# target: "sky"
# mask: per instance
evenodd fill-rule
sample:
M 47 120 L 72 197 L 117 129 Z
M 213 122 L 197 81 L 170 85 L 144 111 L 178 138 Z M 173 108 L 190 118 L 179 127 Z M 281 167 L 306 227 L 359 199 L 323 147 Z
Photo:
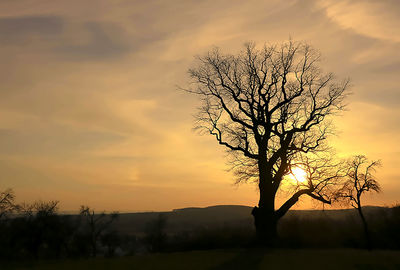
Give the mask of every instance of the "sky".
M 281 43 L 290 39 L 307 42 L 321 52 L 323 70 L 334 72 L 338 78 L 351 78 L 353 94 L 349 97 L 347 110 L 334 120 L 338 135 L 330 140 L 341 157 L 362 153 L 384 164 L 376 173 L 384 191 L 380 194 L 366 197 L 366 204 L 390 206 L 400 202 L 400 144 L 400 0 L 280 0 L 250 1 L 229 0 L 113 1 L 1 0 L 0 8 L 0 189 L 13 188 L 19 201 L 59 200 L 61 210 L 76 210 L 84 204 L 99 210 L 138 211 L 162 211 L 186 207 L 225 204 L 256 205 L 258 201 L 256 185 L 234 185 L 232 173 L 227 171 L 226 154 L 212 137 L 199 135 L 192 130 L 194 123 L 193 116 L 199 103 L 196 97 L 180 91 L 189 81 L 187 70 L 195 64 L 195 58 L 216 46 L 229 53 L 238 52 L 245 42 L 253 41 L 259 44 Z M 298 209 L 316 207 L 306 201 L 300 201 Z

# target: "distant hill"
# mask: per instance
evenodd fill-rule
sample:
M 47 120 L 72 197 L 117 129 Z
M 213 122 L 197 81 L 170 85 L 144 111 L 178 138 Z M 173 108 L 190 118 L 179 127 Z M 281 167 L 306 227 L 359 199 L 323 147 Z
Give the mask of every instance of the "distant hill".
M 238 205 L 219 205 L 201 208 L 195 207 L 184 208 L 166 212 L 123 213 L 119 215 L 118 219 L 114 225 L 117 230 L 125 234 L 134 234 L 138 235 L 143 234 L 150 223 L 153 222 L 161 215 L 167 220 L 167 232 L 172 233 L 186 231 L 190 231 L 203 228 L 205 229 L 228 226 L 231 227 L 240 227 L 253 228 L 253 219 L 251 212 L 253 207 Z M 337 210 L 292 210 L 287 213 L 283 219 L 297 218 L 300 219 L 314 219 L 318 218 L 341 219 L 348 218 L 358 214 L 354 209 L 341 209 Z M 390 208 L 371 206 L 365 206 L 364 211 L 367 216 L 386 211 Z

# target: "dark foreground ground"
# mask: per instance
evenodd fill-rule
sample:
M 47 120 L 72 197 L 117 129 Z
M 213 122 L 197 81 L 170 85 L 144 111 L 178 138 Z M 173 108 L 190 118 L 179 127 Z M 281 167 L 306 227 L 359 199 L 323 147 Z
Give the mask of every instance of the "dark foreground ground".
M 400 251 L 381 250 L 371 251 L 351 249 L 337 249 L 327 250 L 305 249 L 277 250 L 247 249 L 235 249 L 233 250 L 218 250 L 183 252 L 143 255 L 138 255 L 129 257 L 109 258 L 102 258 L 78 260 L 54 261 L 42 261 L 18 263 L 18 262 L 4 264 L 0 265 L 0 269 L 58 269 L 63 270 L 70 269 L 74 270 L 87 269 L 97 270 L 106 269 L 139 269 L 143 270 L 148 269 L 216 269 L 278 269 L 282 270 L 289 269 L 321 269 L 325 270 L 334 269 L 400 269 Z

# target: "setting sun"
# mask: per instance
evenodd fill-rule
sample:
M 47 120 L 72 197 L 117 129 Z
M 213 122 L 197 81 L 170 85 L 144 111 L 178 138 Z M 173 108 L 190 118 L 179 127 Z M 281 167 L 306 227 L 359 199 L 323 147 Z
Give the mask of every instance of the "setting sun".
M 307 181 L 307 174 L 305 170 L 303 168 L 299 167 L 294 167 L 291 169 L 290 178 L 294 181 L 303 183 Z

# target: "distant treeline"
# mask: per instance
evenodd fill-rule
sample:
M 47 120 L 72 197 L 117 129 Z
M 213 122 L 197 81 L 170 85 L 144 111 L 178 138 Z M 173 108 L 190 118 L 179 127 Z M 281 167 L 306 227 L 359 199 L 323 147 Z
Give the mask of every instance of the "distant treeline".
M 255 232 L 250 213 L 251 207 L 226 206 L 197 209 L 191 209 L 160 213 L 116 214 L 96 213 L 88 207 L 82 206 L 79 215 L 63 215 L 58 213 L 57 202 L 37 202 L 29 205 L 20 205 L 8 214 L 4 214 L 0 219 L 0 258 L 8 260 L 60 258 L 72 258 L 96 256 L 120 256 L 151 252 L 165 252 L 220 248 L 252 247 L 256 245 Z M 279 230 L 280 239 L 277 246 L 284 248 L 364 248 L 366 244 L 362 231 L 362 226 L 354 210 L 316 211 L 292 211 L 280 221 Z M 400 249 L 400 205 L 390 208 L 366 208 L 366 216 L 370 225 L 373 247 L 378 249 Z
M 150 251 L 179 251 L 220 248 L 244 248 L 258 246 L 253 221 L 250 215 L 251 208 L 248 206 L 248 218 L 243 217 L 245 208 L 237 207 L 238 214 L 235 216 L 233 212 L 234 206 L 228 207 L 221 206 L 221 209 L 203 209 L 196 211 L 200 218 L 196 218 L 196 212 L 190 209 L 181 213 L 171 212 L 161 213 L 150 222 L 146 222 L 147 230 L 143 236 Z M 363 227 L 357 212 L 353 208 L 343 210 L 323 210 L 292 211 L 280 221 L 278 228 L 279 240 L 275 247 L 279 248 L 367 248 L 367 243 L 364 236 Z M 372 244 L 372 248 L 379 249 L 400 249 L 400 206 L 392 207 L 365 207 L 366 216 L 370 226 Z M 224 210 L 230 210 L 231 214 L 224 217 Z
M 118 233 L 112 230 L 110 225 L 118 217 L 116 213 L 110 214 L 101 213 L 96 214 L 88 207 L 82 206 L 79 215 L 62 215 L 58 214 L 57 201 L 45 202 L 38 201 L 32 204 L 19 205 L 15 211 L 11 214 L 4 216 L 0 220 L 0 258 L 5 259 L 27 259 L 50 258 L 81 257 L 85 257 L 101 255 L 113 255 L 116 247 L 122 245 Z

